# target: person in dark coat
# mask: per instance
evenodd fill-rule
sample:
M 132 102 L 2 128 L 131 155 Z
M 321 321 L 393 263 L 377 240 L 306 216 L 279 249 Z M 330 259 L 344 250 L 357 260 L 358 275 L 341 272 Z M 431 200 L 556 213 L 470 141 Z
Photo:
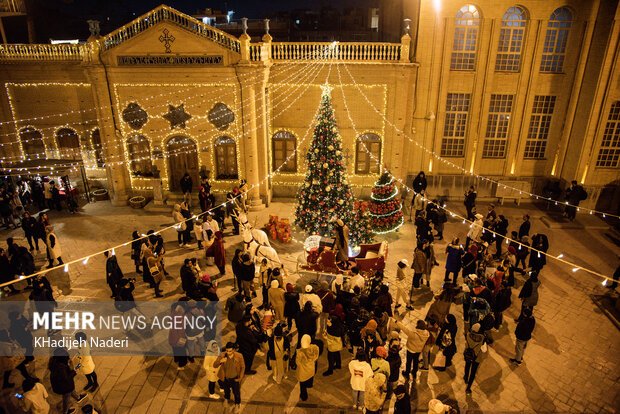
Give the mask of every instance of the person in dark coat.
M 143 273 L 140 269 L 141 261 L 140 257 L 141 255 L 141 251 L 143 243 L 145 243 L 145 239 L 140 238 L 139 232 L 135 231 L 132 233 L 131 254 L 131 258 L 134 262 L 137 274 Z
M 238 264 L 239 276 L 241 280 L 241 285 L 243 289 L 243 292 L 248 300 L 251 300 L 252 298 L 257 296 L 255 290 L 253 282 L 256 274 L 255 269 L 255 265 L 248 253 L 243 253 L 240 258 L 240 263 Z
M 296 320 L 301 310 L 299 300 L 299 293 L 294 291 L 294 287 L 291 283 L 287 283 L 286 287 L 286 291 L 284 295 L 285 302 L 284 311 L 284 316 L 287 321 L 287 326 L 290 331 L 291 329 L 293 320 Z
M 427 186 L 427 182 L 424 171 L 420 171 L 418 175 L 414 178 L 412 185 L 414 192 L 419 194 L 422 190 L 426 190 Z
M 180 270 L 180 276 L 181 280 L 182 288 L 186 295 L 187 296 L 195 300 L 201 300 L 201 296 L 198 290 L 196 281 L 196 277 L 194 273 L 192 264 L 190 258 L 186 258 L 183 265 Z
M 316 334 L 318 314 L 314 312 L 312 303 L 309 301 L 305 303 L 304 308 L 299 314 L 296 320 L 296 326 L 298 331 L 298 335 L 297 348 L 301 347 L 300 339 L 303 335 L 308 334 L 313 340 Z
M 233 285 L 232 290 L 234 291 L 238 290 L 240 292 L 242 291 L 241 280 L 241 275 L 242 271 L 241 266 L 241 259 L 242 249 L 236 249 L 231 263 L 234 279 L 235 279 Z
M 393 414 L 411 414 L 411 400 L 410 396 L 407 392 L 405 385 L 401 384 L 394 389 L 394 394 L 396 398 L 394 405 L 394 409 Z
M 15 280 L 15 270 L 11 263 L 6 250 L 0 247 L 0 283 L 6 283 Z M 19 292 L 19 290 L 15 288 L 13 284 L 11 284 L 6 287 L 13 293 Z
M 256 373 L 256 371 L 251 369 L 254 358 L 258 348 L 258 341 L 254 327 L 252 327 L 252 318 L 247 315 L 236 325 L 236 343 L 239 351 L 243 357 L 245 365 L 245 375 L 251 375 Z
M 123 277 L 123 273 L 118 264 L 117 259 L 115 255 L 110 255 L 110 251 L 106 251 L 103 255 L 107 258 L 106 263 L 106 280 L 111 290 L 111 298 L 116 297 L 118 284 Z
M 535 319 L 532 314 L 532 310 L 528 308 L 523 311 L 523 314 L 516 327 L 515 332 L 516 339 L 515 350 L 515 358 L 510 358 L 510 361 L 517 364 L 522 364 L 524 353 L 527 343 L 531 338 L 533 330 L 535 326 Z
M 499 215 L 493 229 L 496 234 L 493 234 L 493 238 L 496 244 L 496 251 L 494 256 L 496 260 L 500 260 L 502 253 L 502 246 L 504 242 L 506 234 L 507 234 L 508 230 L 509 223 L 507 219 L 503 215 Z
M 37 251 L 39 251 L 38 240 L 36 233 L 36 219 L 31 216 L 29 212 L 25 212 L 22 218 L 21 222 L 21 226 L 24 231 L 27 240 L 29 244 L 30 250 L 32 251 L 36 248 Z M 34 240 L 34 246 L 32 245 Z
M 181 191 L 185 194 L 191 194 L 193 184 L 192 179 L 189 174 L 189 173 L 185 172 L 185 173 L 181 179 L 180 182 Z
M 33 351 L 34 353 L 34 345 L 33 336 L 29 328 L 29 322 L 25 317 L 25 316 L 15 311 L 11 311 L 8 316 L 10 323 L 9 331 L 11 339 L 18 343 L 21 347 L 25 349 L 25 362 L 26 364 L 34 360 Z
M 446 315 L 446 323 L 444 323 L 437 336 L 436 344 L 439 348 L 445 357 L 445 365 L 436 369 L 440 371 L 444 371 L 452 365 L 452 359 L 457 350 L 456 345 L 457 332 L 458 328 L 456 322 L 456 318 L 451 314 Z
M 501 326 L 503 321 L 503 312 L 508 309 L 511 305 L 511 297 L 512 291 L 506 279 L 501 281 L 501 286 L 497 294 L 496 294 L 492 309 L 494 314 L 494 328 L 498 330 Z
M 236 216 L 238 211 L 237 200 L 239 194 L 239 190 L 235 187 L 231 192 L 227 193 L 227 197 L 226 210 L 227 215 L 231 217 L 231 219 L 233 226 L 233 235 L 239 235 L 239 222 Z
M 476 190 L 475 190 L 474 186 L 470 186 L 470 188 L 466 191 L 465 196 L 464 204 L 466 208 L 467 212 L 467 220 L 473 221 L 475 218 L 475 205 L 477 194 Z
M 522 300 L 522 307 L 520 316 L 514 322 L 518 322 L 523 315 L 524 309 L 528 308 L 533 309 L 536 304 L 537 306 L 538 298 L 538 290 L 540 283 L 538 277 L 538 272 L 530 272 L 530 276 L 523 285 L 518 297 Z
M 62 396 L 63 412 L 64 414 L 68 411 L 70 399 L 71 397 L 80 402 L 85 398 L 86 394 L 78 395 L 75 388 L 74 378 L 77 372 L 70 365 L 69 352 L 63 348 L 57 348 L 54 352 L 54 356 L 50 358 L 48 366 L 50 373 L 50 381 L 53 392 Z
M 538 233 L 532 236 L 532 249 L 537 249 L 531 251 L 529 258 L 529 267 L 534 271 L 540 271 L 546 264 L 546 254 L 542 254 L 547 252 L 549 245 L 547 235 Z
M 520 239 L 524 236 L 529 236 L 530 228 L 531 228 L 530 217 L 527 213 L 523 217 L 523 221 L 520 226 L 519 229 L 518 234 L 518 238 Z
M 453 274 L 453 284 L 457 284 L 458 275 L 461 269 L 462 263 L 462 257 L 464 253 L 463 249 L 460 245 L 460 240 L 456 236 L 446 248 L 447 257 L 446 260 L 446 269 L 444 278 L 444 282 L 450 281 L 450 274 Z
M 568 219 L 572 222 L 575 218 L 577 209 L 579 203 L 587 198 L 587 194 L 583 187 L 576 182 L 578 181 L 572 180 L 570 187 L 566 191 L 566 200 L 568 203 L 565 208 L 565 213 Z

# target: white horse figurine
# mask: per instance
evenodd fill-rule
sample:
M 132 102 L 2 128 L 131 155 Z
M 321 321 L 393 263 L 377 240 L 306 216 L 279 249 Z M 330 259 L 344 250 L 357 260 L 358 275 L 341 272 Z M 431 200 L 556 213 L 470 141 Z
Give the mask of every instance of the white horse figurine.
M 264 258 L 274 263 L 281 264 L 281 262 L 277 253 L 272 247 L 260 244 L 253 236 L 252 231 L 245 227 L 243 229 L 243 238 L 244 250 L 250 253 L 251 257 L 255 260 L 259 259 L 260 261 Z
M 263 231 L 259 229 L 254 228 L 249 222 L 247 216 L 243 211 L 237 210 L 236 217 L 242 227 L 243 231 L 247 230 L 251 232 L 252 238 L 259 244 L 264 246 L 271 247 L 267 234 Z

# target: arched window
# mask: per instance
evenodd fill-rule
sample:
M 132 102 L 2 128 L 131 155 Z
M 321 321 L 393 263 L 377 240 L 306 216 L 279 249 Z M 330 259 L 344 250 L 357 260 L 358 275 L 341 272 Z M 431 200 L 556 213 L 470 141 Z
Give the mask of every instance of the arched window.
M 92 146 L 95 152 L 97 167 L 104 167 L 104 162 L 103 151 L 99 128 L 93 130 L 91 134 L 91 138 Z
M 562 7 L 555 10 L 550 17 L 546 34 L 545 39 L 540 69 L 541 72 L 562 72 L 564 63 L 568 38 L 573 18 L 572 13 L 566 7 Z
M 272 136 L 272 145 L 273 163 L 272 167 L 273 171 L 277 170 L 281 172 L 296 172 L 297 170 L 295 151 L 296 147 L 296 140 L 295 136 L 288 132 L 284 131 L 279 131 Z
M 455 26 L 454 40 L 451 58 L 451 70 L 474 70 L 475 66 L 476 48 L 479 27 L 480 25 L 480 14 L 477 8 L 472 5 L 465 5 L 457 12 Z
M 527 16 L 525 10 L 520 7 L 515 6 L 508 9 L 504 15 L 501 24 L 500 35 L 495 70 L 498 71 L 506 71 L 517 72 L 520 68 L 520 59 L 523 45 L 525 29 L 527 21 Z
M 152 173 L 152 166 L 150 146 L 149 141 L 142 135 L 131 136 L 127 141 L 127 146 L 129 157 L 131 172 L 137 176 L 143 176 Z
M 356 143 L 356 166 L 355 170 L 356 174 L 370 174 L 379 173 L 379 168 L 381 152 L 381 141 L 378 135 L 371 133 L 367 133 L 358 137 Z
M 23 150 L 23 154 L 25 158 L 30 160 L 35 159 L 41 159 L 46 157 L 44 144 L 41 133 L 35 129 L 31 127 L 23 128 L 19 133 L 19 135 Z
M 216 139 L 214 143 L 214 148 L 216 168 L 216 179 L 238 179 L 237 164 L 237 154 L 235 141 L 231 138 L 226 136 L 223 136 Z
M 77 134 L 73 129 L 67 128 L 62 128 L 57 131 L 56 135 L 57 143 L 59 150 L 59 157 L 62 159 L 73 159 L 73 160 L 81 158 L 80 145 L 79 138 Z

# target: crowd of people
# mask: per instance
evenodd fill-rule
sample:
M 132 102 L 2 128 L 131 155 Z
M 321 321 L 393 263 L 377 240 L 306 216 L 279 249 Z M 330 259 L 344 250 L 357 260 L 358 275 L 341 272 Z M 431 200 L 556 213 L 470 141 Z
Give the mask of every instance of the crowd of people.
M 307 401 L 316 382 L 325 381 L 342 369 L 350 379 L 351 407 L 373 414 L 392 408 L 395 414 L 412 413 L 410 393 L 420 382 L 423 370 L 455 371 L 453 360 L 461 354 L 465 364 L 462 376 L 466 393 L 471 393 L 479 366 L 483 363 L 496 334 L 504 323 L 503 313 L 512 307 L 516 273 L 525 279 L 518 295 L 520 303 L 515 331 L 515 355 L 508 361 L 517 365 L 524 362 L 526 346 L 536 326 L 534 314 L 546 255 L 549 244 L 546 234 L 533 233 L 527 213 L 506 242 L 510 222 L 490 204 L 485 216 L 476 211 L 476 191 L 472 186 L 465 195 L 466 213 L 474 219 L 464 244 L 454 236 L 442 252 L 435 252 L 435 241 L 443 239 L 446 214 L 439 200 L 428 201 L 424 173 L 413 182 L 414 194 L 411 209 L 414 219 L 416 245 L 411 258 L 402 258 L 394 269 L 362 275 L 352 262 L 336 278 L 324 278 L 300 286 L 283 265 L 264 260 L 257 262 L 250 252 L 238 248 L 231 259 L 233 292 L 224 302 L 227 320 L 234 328 L 234 334 L 221 349 L 216 341 L 207 341 L 207 332 L 189 329 L 170 329 L 168 341 L 174 352 L 174 362 L 180 371 L 198 361 L 208 383 L 208 397 L 215 400 L 223 397 L 234 411 L 239 411 L 244 380 L 256 374 L 258 365 L 264 363 L 276 385 L 286 377 L 299 381 L 299 401 Z M 226 219 L 230 216 L 233 234 L 239 234 L 238 211 L 247 211 L 246 200 L 247 184 L 243 181 L 227 194 L 228 204 L 217 207 L 208 180 L 201 181 L 198 195 L 201 214 L 192 213 L 192 179 L 186 174 L 180 183 L 185 197 L 172 210 L 180 249 L 186 249 L 195 243 L 210 265 L 216 266 L 220 274 L 204 274 L 196 257 L 185 257 L 178 276 L 183 293 L 171 306 L 171 316 L 204 314 L 207 303 L 219 301 L 218 284 L 227 274 L 223 242 Z M 36 271 L 31 253 L 41 240 L 46 247 L 49 265 L 62 264 L 60 244 L 45 212 L 36 219 L 25 212 L 20 222 L 31 249 L 19 246 L 8 238 L 7 249 L 0 249 L 0 268 L 3 283 Z M 62 396 L 63 412 L 72 412 L 71 400 L 81 401 L 86 397 L 75 390 L 74 377 L 81 372 L 88 380 L 85 391 L 94 392 L 98 387 L 94 362 L 87 347 L 78 349 L 77 362 L 62 348 L 48 362 L 53 393 Z M 153 291 L 156 298 L 164 296 L 159 284 L 169 273 L 165 268 L 166 252 L 162 235 L 150 230 L 146 234 L 132 233 L 131 257 L 136 272 Z M 20 402 L 25 410 L 35 413 L 49 413 L 47 389 L 26 369 L 32 357 L 4 366 L 4 389 L 16 386 L 8 380 L 15 369 L 24 377 Z M 134 294 L 136 278 L 125 276 L 113 251 L 107 251 L 105 269 L 110 295 L 124 312 L 135 308 Z M 30 297 L 39 311 L 52 311 L 56 305 L 51 283 L 41 274 L 29 280 Z M 9 331 L 0 331 L 0 346 L 7 348 L 15 341 L 27 350 L 33 346 L 26 322 L 13 315 Z M 431 280 L 437 279 L 432 270 L 437 266 L 436 253 L 445 254 L 446 262 L 442 288 L 434 294 L 425 316 L 416 319 L 412 311 L 426 307 L 423 290 L 429 291 Z M 430 413 L 457 413 L 459 405 L 433 399 L 427 404 Z M 461 304 L 464 330 L 461 334 L 452 308 Z M 318 362 L 325 354 L 326 370 L 318 373 Z M 97 412 L 90 404 L 83 407 L 84 412 Z

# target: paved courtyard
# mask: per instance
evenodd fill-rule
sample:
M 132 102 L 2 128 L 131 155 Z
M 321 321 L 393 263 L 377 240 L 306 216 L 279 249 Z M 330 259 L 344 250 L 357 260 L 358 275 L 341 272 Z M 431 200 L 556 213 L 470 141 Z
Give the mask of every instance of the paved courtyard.
M 481 366 L 471 395 L 466 396 L 463 380 L 463 337 L 457 340 L 458 353 L 455 357 L 455 367 L 445 372 L 423 371 L 419 385 L 412 384 L 411 395 L 418 412 L 426 412 L 430 398 L 456 402 L 462 412 L 532 412 L 611 413 L 620 411 L 620 332 L 592 301 L 591 296 L 609 293 L 599 279 L 581 271 L 574 273 L 566 266 L 550 260 L 541 275 L 540 301 L 534 312 L 537 324 L 525 354 L 525 362 L 518 367 L 508 362 L 514 354 L 514 321 L 520 306 L 517 296 L 524 279 L 517 275 L 517 286 L 513 291 L 513 306 L 506 312 L 502 328 L 493 334 L 495 340 Z M 223 402 L 208 400 L 207 383 L 200 369 L 201 361 L 179 372 L 170 357 L 96 357 L 97 372 L 101 386 L 90 398 L 102 414 L 123 413 L 219 413 L 225 411 Z M 86 205 L 77 215 L 52 212 L 50 218 L 62 245 L 64 260 L 68 261 L 128 241 L 133 230 L 144 232 L 172 224 L 171 216 L 154 214 L 125 207 L 112 207 L 108 201 Z M 256 375 L 246 377 L 242 384 L 242 412 L 263 414 L 289 412 L 335 413 L 350 410 L 349 370 L 344 369 L 327 378 L 320 375 L 326 368 L 326 355 L 319 358 L 318 374 L 308 402 L 299 403 L 299 388 L 293 372 L 278 386 L 267 373 L 263 356 L 255 359 Z M 620 249 L 605 234 L 607 230 L 591 228 L 550 229 L 540 220 L 546 212 L 526 203 L 518 208 L 514 206 L 499 207 L 497 212 L 509 218 L 511 230 L 518 226 L 522 214 L 527 211 L 532 217 L 532 233 L 543 232 L 549 236 L 551 254 L 563 253 L 566 259 L 610 276 L 618 264 Z M 87 264 L 70 266 L 69 272 L 56 271 L 48 277 L 59 293 L 58 300 L 109 300 L 109 291 L 105 281 L 103 255 L 89 260 Z M 172 276 L 161 284 L 167 301 L 181 295 L 179 268 L 184 257 L 203 257 L 198 249 L 177 248 L 176 233 L 173 229 L 164 234 L 167 250 L 167 268 Z M 415 230 L 408 222 L 397 233 L 386 236 L 390 244 L 386 272 L 388 279 L 395 277 L 396 262 L 403 257 L 411 260 Z M 293 280 L 297 256 L 301 251 L 301 245 L 294 242 L 286 245 L 274 243 Z M 270 212 L 292 219 L 292 203 L 275 202 L 265 211 L 250 214 L 250 222 L 265 223 Z M 432 296 L 430 290 L 423 290 L 416 300 L 416 310 L 404 314 L 405 321 L 413 322 L 424 317 Z M 440 288 L 445 260 L 445 240 L 436 242 L 435 249 L 440 266 L 434 272 L 430 288 L 436 292 Z M 122 270 L 131 277 L 135 277 L 128 247 L 116 251 Z M 234 251 L 240 244 L 240 237 L 230 235 L 230 225 L 224 234 L 228 268 Z M 38 358 L 32 365 L 49 391 L 49 376 L 46 359 Z M 463 239 L 468 228 L 459 221 L 447 223 L 445 233 L 447 239 L 456 234 Z M 231 294 L 232 272 L 229 268 L 218 289 L 222 301 Z M 145 286 L 138 277 L 135 300 L 153 300 L 153 291 Z M 9 390 L 3 390 L 0 401 L 11 414 L 20 412 L 10 404 Z M 2 246 L 6 237 L 15 236 L 19 244 L 27 244 L 20 230 L 2 232 Z M 454 306 L 451 311 L 458 318 L 459 334 L 463 334 L 462 307 Z M 49 392 L 54 412 L 59 412 L 59 397 Z M 235 335 L 230 323 L 224 330 L 224 342 Z M 37 264 L 44 265 L 46 253 L 42 250 L 37 256 Z M 343 367 L 347 366 L 352 355 L 343 350 Z M 81 389 L 87 381 L 79 374 L 76 385 Z M 456 202 L 448 206 L 459 212 L 463 206 Z

